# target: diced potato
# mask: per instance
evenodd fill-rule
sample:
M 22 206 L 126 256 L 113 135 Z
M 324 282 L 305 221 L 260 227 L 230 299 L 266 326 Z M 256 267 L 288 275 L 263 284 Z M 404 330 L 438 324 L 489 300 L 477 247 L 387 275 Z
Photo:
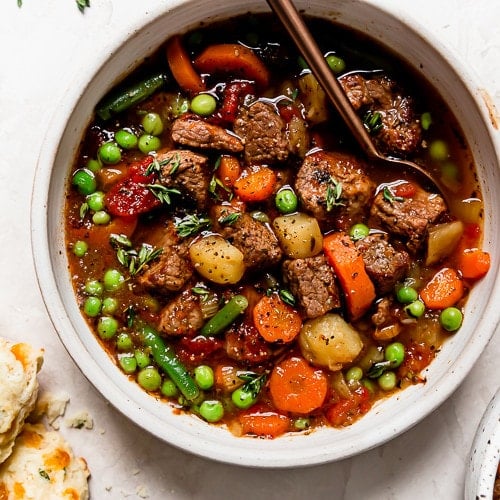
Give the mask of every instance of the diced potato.
M 290 151 L 303 159 L 309 149 L 309 138 L 306 121 L 296 116 L 293 116 L 287 126 L 287 132 Z
M 298 85 L 300 92 L 300 98 L 306 110 L 306 117 L 310 124 L 318 124 L 328 120 L 328 115 L 327 98 L 324 91 L 315 77 L 311 72 L 300 77 L 298 81 Z
M 323 238 L 318 222 L 315 218 L 303 213 L 296 213 L 277 217 L 273 222 L 273 227 L 281 247 L 287 256 L 293 258 L 305 258 L 315 256 L 322 250 Z
M 341 370 L 343 366 L 354 361 L 364 347 L 360 336 L 356 330 L 339 315 L 330 313 L 320 317 L 308 320 L 304 323 L 299 336 L 299 343 L 302 354 L 309 362 L 317 366 L 325 367 L 333 371 Z
M 448 223 L 439 224 L 429 229 L 427 248 L 426 265 L 431 265 L 438 262 L 452 253 L 459 241 L 464 231 L 464 224 L 459 220 Z
M 233 284 L 238 282 L 242 277 L 245 271 L 245 267 L 243 261 L 244 257 L 241 251 L 220 236 L 216 235 L 209 235 L 195 241 L 190 247 L 189 252 L 191 260 L 197 272 L 206 279 L 218 284 Z

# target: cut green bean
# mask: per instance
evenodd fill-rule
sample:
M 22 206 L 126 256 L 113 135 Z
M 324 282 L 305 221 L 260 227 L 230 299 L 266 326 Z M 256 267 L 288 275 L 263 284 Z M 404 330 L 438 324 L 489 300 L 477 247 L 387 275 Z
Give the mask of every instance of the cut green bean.
M 166 83 L 166 78 L 163 73 L 159 73 L 139 82 L 135 83 L 124 89 L 117 89 L 113 90 L 100 101 L 96 108 L 96 114 L 103 120 L 108 120 L 117 114 L 126 110 L 149 97 Z
M 163 340 L 153 328 L 146 324 L 140 325 L 139 331 L 144 344 L 151 349 L 151 353 L 156 363 L 173 381 L 187 400 L 192 401 L 196 399 L 199 395 L 199 389 L 194 380 L 177 356 L 172 348 L 165 344 Z
M 202 327 L 201 334 L 207 336 L 219 334 L 235 321 L 237 317 L 245 311 L 248 306 L 248 300 L 242 295 L 235 295 Z

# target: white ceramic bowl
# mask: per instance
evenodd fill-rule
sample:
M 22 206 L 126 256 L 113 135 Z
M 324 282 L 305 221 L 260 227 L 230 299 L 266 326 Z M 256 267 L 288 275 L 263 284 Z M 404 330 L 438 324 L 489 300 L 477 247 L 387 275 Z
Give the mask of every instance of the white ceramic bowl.
M 329 428 L 317 430 L 308 435 L 286 436 L 273 440 L 234 437 L 223 427 L 210 427 L 200 419 L 187 415 L 174 415 L 165 404 L 160 403 L 133 384 L 115 367 L 89 330 L 77 307 L 67 269 L 63 229 L 63 212 L 64 192 L 71 164 L 94 106 L 105 93 L 136 65 L 172 34 L 195 27 L 198 23 L 252 11 L 268 11 L 264 0 L 186 0 L 166 3 L 163 11 L 150 12 L 146 19 L 139 20 L 132 36 L 116 35 L 115 50 L 110 58 L 97 54 L 94 66 L 82 68 L 81 79 L 65 96 L 63 104 L 56 112 L 41 151 L 34 185 L 32 215 L 32 240 L 37 275 L 48 311 L 60 338 L 85 375 L 110 403 L 140 426 L 173 445 L 202 456 L 229 463 L 262 467 L 292 467 L 323 463 L 348 457 L 384 443 L 414 425 L 444 401 L 463 380 L 487 343 L 499 321 L 500 283 L 498 276 L 500 253 L 500 215 L 496 203 L 500 196 L 500 174 L 492 125 L 478 88 L 467 75 L 462 66 L 424 29 L 405 19 L 403 12 L 388 13 L 370 2 L 355 0 L 297 0 L 297 6 L 305 8 L 309 14 L 326 16 L 365 32 L 400 53 L 416 68 L 421 68 L 455 112 L 473 151 L 481 181 L 485 205 L 485 247 L 492 255 L 492 270 L 475 289 L 468 300 L 463 327 L 446 342 L 442 350 L 426 372 L 427 383 L 414 386 L 378 404 L 365 416 L 353 425 L 342 430 Z
M 494 483 L 500 459 L 500 388 L 493 397 L 487 407 L 478 427 L 470 452 L 467 472 L 465 484 L 465 500 L 488 499 L 493 498 Z

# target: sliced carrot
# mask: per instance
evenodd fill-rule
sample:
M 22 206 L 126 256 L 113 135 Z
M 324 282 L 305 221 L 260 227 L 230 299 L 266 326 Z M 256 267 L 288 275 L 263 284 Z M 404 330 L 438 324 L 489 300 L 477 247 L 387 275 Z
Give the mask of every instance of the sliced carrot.
M 243 379 L 239 378 L 238 374 L 240 370 L 234 365 L 229 363 L 220 363 L 215 367 L 214 372 L 214 384 L 216 388 L 224 393 L 230 393 L 240 386 L 244 383 Z
M 269 71 L 259 57 L 250 49 L 239 44 L 217 44 L 207 47 L 194 61 L 194 65 L 197 70 L 204 73 L 228 73 L 234 76 L 245 79 L 254 81 L 261 87 L 267 87 L 269 80 Z
M 219 178 L 225 186 L 231 188 L 234 184 L 241 174 L 241 167 L 239 161 L 235 156 L 229 155 L 222 155 L 220 161 L 218 172 Z
M 260 404 L 256 404 L 249 409 L 241 413 L 238 417 L 239 422 L 241 426 L 241 430 L 243 434 L 252 434 L 263 437 L 274 438 L 287 432 L 291 427 L 291 419 L 284 415 L 270 409 Z
M 175 36 L 168 41 L 166 48 L 166 54 L 168 63 L 174 77 L 179 86 L 185 91 L 194 94 L 201 92 L 205 90 L 205 86 L 200 76 L 195 69 L 188 54 L 182 44 L 181 37 L 179 36 Z
M 255 305 L 253 309 L 253 318 L 254 324 L 261 336 L 268 342 L 279 342 L 290 343 L 299 333 L 302 326 L 302 320 L 298 312 L 282 300 L 276 292 L 268 296 L 263 296 Z
M 303 357 L 293 356 L 282 361 L 275 366 L 271 374 L 269 381 L 269 388 L 271 397 L 276 408 L 281 411 L 303 414 L 307 414 L 317 409 L 323 405 L 327 393 L 328 385 L 327 377 L 323 371 L 313 367 Z
M 486 275 L 490 267 L 490 254 L 481 250 L 475 248 L 473 249 L 464 249 L 459 256 L 457 266 L 463 277 L 467 279 L 479 279 Z
M 434 275 L 432 279 L 428 282 L 420 292 L 420 297 L 428 309 L 443 309 L 454 305 L 461 299 L 464 294 L 464 288 L 462 280 L 457 272 L 452 268 L 443 268 Z
M 238 197 L 244 201 L 249 202 L 256 202 L 263 201 L 273 194 L 275 190 L 277 182 L 277 178 L 275 172 L 268 167 L 261 166 L 250 169 L 244 170 L 238 179 L 234 183 L 234 190 Z
M 345 296 L 349 316 L 351 320 L 359 319 L 370 307 L 376 296 L 374 285 L 366 271 L 362 256 L 359 254 L 350 237 L 346 233 L 337 232 L 328 234 L 323 240 L 323 249 L 328 261 L 333 268 L 338 278 Z

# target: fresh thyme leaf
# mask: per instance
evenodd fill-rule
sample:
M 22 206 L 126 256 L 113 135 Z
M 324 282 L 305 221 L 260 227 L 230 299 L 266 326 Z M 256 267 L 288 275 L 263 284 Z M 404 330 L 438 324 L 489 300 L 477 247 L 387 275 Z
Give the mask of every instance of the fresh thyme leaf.
M 236 212 L 234 213 L 229 214 L 226 216 L 222 216 L 218 218 L 218 222 L 223 225 L 233 225 L 239 218 L 241 214 Z
M 331 211 L 335 206 L 342 206 L 345 204 L 341 200 L 342 192 L 342 183 L 338 181 L 332 177 L 329 178 L 326 194 L 326 208 L 327 212 Z
M 238 373 L 238 377 L 245 382 L 242 388 L 243 391 L 251 393 L 253 398 L 256 398 L 264 385 L 266 381 L 267 375 L 267 371 L 259 375 L 253 372 L 244 372 L 239 374 Z
M 85 8 L 90 7 L 90 0 L 76 0 L 76 3 L 79 10 L 83 13 L 85 9 Z
M 84 202 L 85 203 L 82 203 L 80 207 L 79 214 L 81 219 L 84 219 L 87 213 L 88 213 L 89 207 L 88 203 Z
M 279 295 L 282 301 L 289 305 L 293 307 L 296 303 L 296 299 L 290 291 L 286 289 L 282 289 L 279 291 Z
M 211 180 L 210 179 L 208 190 L 211 195 L 217 200 L 219 199 L 219 196 L 218 196 L 216 191 L 217 187 L 217 179 L 215 175 L 212 175 Z
M 132 248 L 132 243 L 129 238 L 125 235 L 124 234 L 120 234 L 112 233 L 110 236 L 110 244 L 115 248 L 121 247 Z
M 213 171 L 215 172 L 220 166 L 222 158 L 222 156 L 219 156 L 216 160 L 214 164 Z
M 203 230 L 210 229 L 211 225 L 210 219 L 206 217 L 200 217 L 195 214 L 189 214 L 182 218 L 183 219 L 176 218 L 175 223 L 175 227 L 178 235 L 183 238 L 196 234 Z
M 193 287 L 192 286 L 191 290 L 194 294 L 202 296 L 206 296 L 206 295 L 210 294 L 209 290 L 203 287 L 195 287 L 197 286 Z
M 158 200 L 162 203 L 169 205 L 171 204 L 171 199 L 170 195 L 175 194 L 179 195 L 181 194 L 179 190 L 175 188 L 168 188 L 160 184 L 148 184 L 146 186 Z
M 404 198 L 399 196 L 395 196 L 392 192 L 389 187 L 385 186 L 383 190 L 383 198 L 387 201 L 392 204 L 394 201 L 403 202 Z
M 387 360 L 389 361 L 383 361 L 374 363 L 368 371 L 367 373 L 367 377 L 370 378 L 376 378 L 380 377 L 383 373 L 394 366 L 395 366 L 396 362 L 395 361 L 391 361 Z
M 46 471 L 42 469 L 39 469 L 39 475 L 43 478 L 49 481 L 50 481 L 50 477 Z
M 363 118 L 363 122 L 370 134 L 374 134 L 378 132 L 383 126 L 382 121 L 382 117 L 381 113 L 377 111 L 373 112 L 372 111 L 368 111 Z
M 160 161 L 155 157 L 151 163 L 147 167 L 145 173 L 146 176 L 150 175 L 154 173 L 159 174 L 164 166 L 171 164 L 171 169 L 168 175 L 173 175 L 178 169 L 180 165 L 180 154 L 175 155 Z
M 123 235 L 112 234 L 110 237 L 110 243 L 116 250 L 117 259 L 121 265 L 128 268 L 129 271 L 132 276 L 140 272 L 144 267 L 144 266 L 158 257 L 162 253 L 163 249 L 157 249 L 146 243 L 142 243 L 141 247 L 138 251 L 130 247 L 133 246 L 132 245 L 129 239 Z
M 126 308 L 125 312 L 125 316 L 127 325 L 130 329 L 133 326 L 135 319 L 137 313 L 132 305 L 130 305 Z

